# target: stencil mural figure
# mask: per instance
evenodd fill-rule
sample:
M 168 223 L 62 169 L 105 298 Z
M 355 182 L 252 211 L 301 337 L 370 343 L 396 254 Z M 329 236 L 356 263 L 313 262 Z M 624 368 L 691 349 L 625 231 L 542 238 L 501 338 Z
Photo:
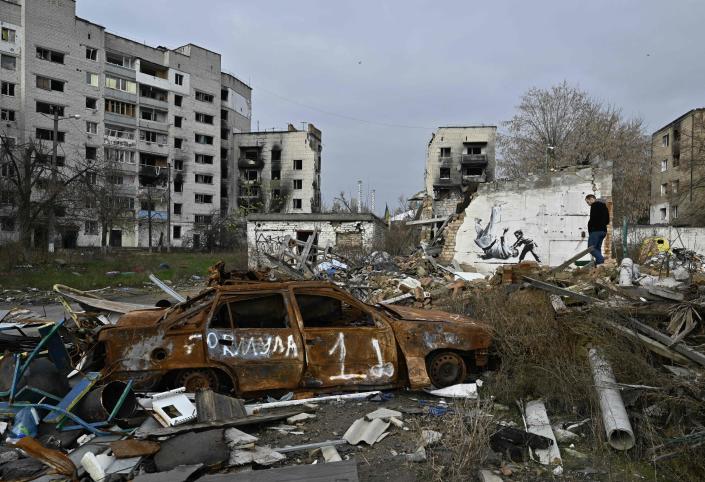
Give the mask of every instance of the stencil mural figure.
M 531 253 L 535 260 L 539 263 L 541 262 L 538 256 L 534 250 L 538 245 L 531 239 L 525 238 L 521 230 L 516 230 L 514 234 L 516 238 L 516 242 L 512 246 L 512 248 L 518 249 L 519 246 L 524 246 L 519 257 L 519 262 L 523 261 L 527 253 Z
M 498 238 L 492 234 L 494 226 L 501 216 L 501 206 L 493 206 L 489 223 L 483 228 L 481 222 L 482 220 L 478 218 L 475 219 L 475 227 L 477 235 L 475 241 L 476 245 L 483 250 L 483 258 L 488 259 L 492 258 L 497 259 L 506 259 L 517 256 L 518 250 L 507 245 L 505 241 L 505 235 L 509 228 L 505 228 L 502 235 Z
M 482 227 L 482 220 L 478 218 L 475 219 L 475 228 L 477 235 L 474 241 L 477 246 L 483 250 L 482 259 L 499 259 L 504 260 L 519 256 L 519 262 L 523 261 L 527 254 L 531 253 L 535 260 L 540 263 L 540 259 L 535 250 L 539 246 L 533 239 L 526 237 L 521 229 L 514 231 L 514 235 L 516 240 L 513 244 L 509 245 L 505 237 L 509 229 L 508 227 L 503 229 L 501 236 L 497 237 L 493 232 L 496 225 L 500 222 L 501 214 L 501 206 L 495 205 L 492 209 L 489 222 L 486 226 Z

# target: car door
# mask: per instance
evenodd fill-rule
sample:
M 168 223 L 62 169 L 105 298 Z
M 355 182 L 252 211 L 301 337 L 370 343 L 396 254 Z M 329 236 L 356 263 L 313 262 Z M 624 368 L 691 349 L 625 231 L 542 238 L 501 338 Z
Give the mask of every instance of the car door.
M 241 392 L 247 392 L 271 389 L 292 389 L 299 386 L 304 366 L 304 352 L 302 340 L 291 308 L 287 299 L 279 292 L 254 292 L 245 294 L 227 295 L 220 297 L 211 314 L 206 335 L 208 355 L 212 359 L 230 366 L 237 376 L 238 385 Z
M 316 290 L 295 289 L 293 293 L 296 304 L 297 315 L 300 322 L 306 350 L 306 364 L 303 385 L 311 387 L 328 387 L 346 385 L 362 385 L 379 386 L 393 384 L 398 378 L 398 371 L 396 343 L 391 327 L 371 308 L 345 294 L 332 290 Z

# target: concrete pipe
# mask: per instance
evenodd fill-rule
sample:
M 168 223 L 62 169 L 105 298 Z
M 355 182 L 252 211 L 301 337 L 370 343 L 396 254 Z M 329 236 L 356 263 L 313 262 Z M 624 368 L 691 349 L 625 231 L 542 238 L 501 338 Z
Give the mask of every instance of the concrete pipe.
M 599 353 L 596 349 L 589 349 L 589 359 L 598 396 L 604 425 L 609 444 L 616 450 L 628 450 L 635 445 L 635 437 L 624 404 L 610 365 Z

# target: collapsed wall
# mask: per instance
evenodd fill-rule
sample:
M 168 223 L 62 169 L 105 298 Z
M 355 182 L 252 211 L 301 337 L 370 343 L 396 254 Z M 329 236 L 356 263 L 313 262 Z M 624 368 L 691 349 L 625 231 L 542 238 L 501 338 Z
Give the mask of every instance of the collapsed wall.
M 587 248 L 587 226 L 590 208 L 585 201 L 585 196 L 592 193 L 605 202 L 612 213 L 612 163 L 605 163 L 600 166 L 574 167 L 546 174 L 528 176 L 521 180 L 507 180 L 481 184 L 465 212 L 464 220 L 455 237 L 454 250 L 454 259 L 462 264 L 473 266 L 480 272 L 491 273 L 500 265 L 518 263 L 523 254 L 525 260 L 533 260 L 545 265 L 556 266 Z M 603 246 L 603 253 L 607 259 L 611 252 L 612 228 L 610 224 Z

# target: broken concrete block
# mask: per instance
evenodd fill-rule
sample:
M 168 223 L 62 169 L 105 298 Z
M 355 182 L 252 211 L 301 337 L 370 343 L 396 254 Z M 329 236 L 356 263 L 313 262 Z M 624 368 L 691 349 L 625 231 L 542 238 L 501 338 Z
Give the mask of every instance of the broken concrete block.
M 206 467 L 216 465 L 228 460 L 230 453 L 225 440 L 223 429 L 217 429 L 200 432 L 189 432 L 178 435 L 161 443 L 161 449 L 154 457 L 154 463 L 157 470 L 162 471 L 170 470 L 180 465 L 194 465 L 202 462 Z
M 380 419 L 387 420 L 393 417 L 397 419 L 402 419 L 402 413 L 398 411 L 385 408 L 380 408 L 376 410 L 367 414 L 365 417 L 368 420 Z
M 254 463 L 261 465 L 271 465 L 282 460 L 286 459 L 286 456 L 267 447 L 256 446 L 248 449 L 236 449 L 231 452 L 228 464 L 231 466 L 236 466 Z
M 577 434 L 568 430 L 563 429 L 557 426 L 554 426 L 553 429 L 554 434 L 557 441 L 562 443 L 566 443 L 573 442 L 581 437 Z
M 321 452 L 323 456 L 326 463 L 342 461 L 342 459 L 334 446 L 330 445 L 329 446 L 325 446 L 321 448 Z
M 224 433 L 224 437 L 228 444 L 230 448 L 235 448 L 252 444 L 256 442 L 258 438 L 252 435 L 246 433 L 234 427 L 226 429 Z
M 404 426 L 404 425 L 403 421 L 395 417 L 390 417 L 389 419 L 390 423 L 394 425 L 399 428 L 403 428 Z
M 417 280 L 413 278 L 408 277 L 400 280 L 398 289 L 404 293 L 408 293 L 413 292 L 418 288 L 422 288 L 421 283 Z
M 390 424 L 389 422 L 385 422 L 381 419 L 376 419 L 369 421 L 364 418 L 359 418 L 349 428 L 343 436 L 343 439 L 352 445 L 356 445 L 363 441 L 372 446 L 388 428 Z
M 287 423 L 292 425 L 298 423 L 304 422 L 304 421 L 316 418 L 316 415 L 312 414 L 305 413 L 302 413 L 289 417 L 286 419 Z
M 480 478 L 481 482 L 503 482 L 503 480 L 500 476 L 496 475 L 489 470 L 481 470 L 479 476 L 480 474 Z

